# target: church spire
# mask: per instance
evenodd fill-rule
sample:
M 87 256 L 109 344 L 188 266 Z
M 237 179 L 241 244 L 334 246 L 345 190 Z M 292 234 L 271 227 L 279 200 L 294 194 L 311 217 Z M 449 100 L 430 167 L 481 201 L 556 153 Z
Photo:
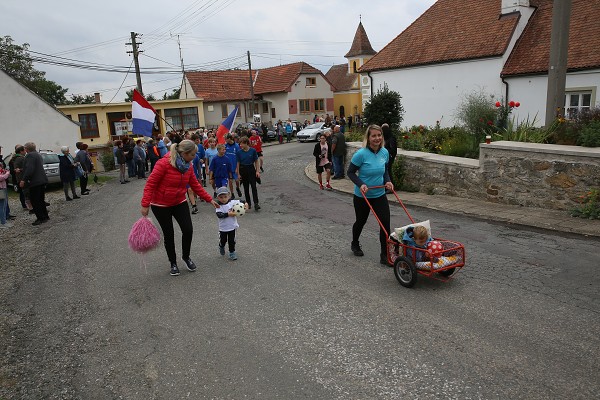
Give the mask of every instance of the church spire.
M 354 39 L 350 50 L 345 56 L 345 58 L 353 57 L 358 56 L 365 56 L 375 55 L 376 51 L 372 47 L 369 40 L 365 30 L 362 24 L 361 16 L 360 21 L 356 31 Z

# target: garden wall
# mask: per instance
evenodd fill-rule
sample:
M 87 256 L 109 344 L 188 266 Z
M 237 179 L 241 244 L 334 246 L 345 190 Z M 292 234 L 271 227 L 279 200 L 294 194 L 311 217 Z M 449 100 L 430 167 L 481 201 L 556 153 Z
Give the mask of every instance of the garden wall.
M 567 210 L 576 206 L 581 195 L 588 192 L 590 188 L 600 188 L 600 148 L 587 148 L 575 146 L 568 146 L 501 141 L 488 144 L 480 144 L 480 160 L 460 158 L 421 152 L 398 150 L 398 156 L 403 157 L 405 165 L 405 184 L 425 193 L 477 199 L 506 204 L 549 209 Z M 349 143 L 349 158 L 360 147 L 361 143 Z

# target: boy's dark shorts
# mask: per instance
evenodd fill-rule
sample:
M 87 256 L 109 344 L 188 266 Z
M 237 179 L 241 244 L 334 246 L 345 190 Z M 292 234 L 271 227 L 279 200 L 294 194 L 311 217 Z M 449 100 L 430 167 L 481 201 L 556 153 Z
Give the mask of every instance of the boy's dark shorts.
M 316 172 L 319 173 L 323 173 L 325 169 L 326 170 L 330 170 L 331 168 L 331 163 L 327 163 L 326 165 L 322 166 L 316 166 Z

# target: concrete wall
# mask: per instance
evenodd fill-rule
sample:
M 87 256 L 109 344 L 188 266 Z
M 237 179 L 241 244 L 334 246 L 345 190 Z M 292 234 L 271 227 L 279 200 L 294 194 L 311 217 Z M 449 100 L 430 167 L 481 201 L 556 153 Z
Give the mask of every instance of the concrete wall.
M 59 151 L 61 146 L 68 145 L 73 147 L 79 139 L 79 126 L 74 123 L 53 107 L 0 70 L 0 120 L 2 124 L 0 131 L 0 144 L 3 148 L 2 152 L 4 156 L 14 152 L 15 145 L 31 141 L 35 143 L 39 149 Z
M 480 144 L 480 159 L 476 160 L 418 152 L 398 150 L 398 156 L 404 157 L 406 173 L 405 183 L 412 186 L 425 193 L 483 200 L 505 204 L 561 210 L 568 210 L 576 206 L 579 198 L 591 188 L 600 188 L 600 148 L 587 148 L 576 146 L 568 146 L 499 141 L 488 145 Z M 348 160 L 359 147 L 361 143 L 349 143 Z

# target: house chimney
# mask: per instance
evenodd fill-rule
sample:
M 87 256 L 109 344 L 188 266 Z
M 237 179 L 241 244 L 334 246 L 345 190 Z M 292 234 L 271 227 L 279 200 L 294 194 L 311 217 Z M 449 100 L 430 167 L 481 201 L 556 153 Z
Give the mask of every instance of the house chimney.
M 522 12 L 524 8 L 530 8 L 530 0 L 502 0 L 501 9 L 501 15 L 517 12 Z
M 100 104 L 101 102 L 100 93 L 96 93 L 98 92 L 94 93 L 94 95 L 95 103 Z

